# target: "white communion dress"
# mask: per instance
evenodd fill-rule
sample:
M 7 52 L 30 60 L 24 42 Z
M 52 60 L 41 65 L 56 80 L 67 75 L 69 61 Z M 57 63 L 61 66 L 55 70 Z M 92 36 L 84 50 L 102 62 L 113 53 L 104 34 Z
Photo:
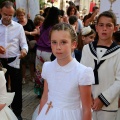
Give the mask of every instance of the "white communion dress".
M 90 85 L 94 83 L 94 78 L 93 71 L 90 67 L 86 67 L 76 61 L 76 59 L 74 59 L 66 65 L 65 66 L 61 66 L 57 63 L 57 59 L 52 62 L 45 62 L 43 66 L 42 75 L 43 78 L 47 81 L 48 85 L 48 100 L 47 102 L 42 109 L 39 115 L 37 116 L 36 120 L 82 120 L 82 114 L 81 101 L 80 99 L 79 84 L 80 86 L 85 85 Z
M 14 96 L 15 93 L 8 93 L 6 90 L 6 82 L 5 78 L 4 73 L 3 71 L 0 71 L 0 104 L 6 104 L 4 108 L 1 110 L 0 111 L 0 120 L 19 120 L 17 118 L 12 111 L 8 106 L 12 103 Z

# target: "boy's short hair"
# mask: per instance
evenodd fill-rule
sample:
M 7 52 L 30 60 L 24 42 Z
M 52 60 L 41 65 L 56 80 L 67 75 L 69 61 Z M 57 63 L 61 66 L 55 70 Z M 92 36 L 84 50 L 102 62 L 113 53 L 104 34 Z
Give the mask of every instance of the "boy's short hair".
M 75 25 L 74 24 L 77 20 L 78 19 L 76 15 L 73 15 L 69 17 L 69 22 L 71 25 Z
M 98 23 L 100 19 L 100 18 L 104 16 L 105 17 L 111 18 L 114 25 L 115 27 L 117 23 L 116 16 L 113 12 L 109 11 L 105 11 L 103 12 L 98 16 L 97 21 L 97 25 Z

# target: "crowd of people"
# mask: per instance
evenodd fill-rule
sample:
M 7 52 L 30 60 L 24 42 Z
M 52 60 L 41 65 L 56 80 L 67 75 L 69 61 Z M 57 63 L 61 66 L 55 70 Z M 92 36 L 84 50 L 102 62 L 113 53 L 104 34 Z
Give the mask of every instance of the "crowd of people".
M 40 99 L 40 103 L 34 113 L 32 120 L 116 120 L 120 119 L 120 114 L 118 109 L 120 108 L 120 61 L 120 27 L 117 23 L 115 14 L 110 11 L 105 11 L 99 14 L 99 9 L 97 6 L 93 7 L 93 12 L 86 15 L 81 20 L 76 6 L 72 4 L 67 8 L 66 12 L 55 7 L 54 6 L 45 8 L 44 10 L 40 10 L 40 14 L 36 15 L 33 21 L 28 16 L 23 8 L 14 9 L 14 5 L 11 1 L 6 1 L 1 4 L 0 11 L 1 16 L 0 25 L 0 82 L 1 80 L 0 89 L 0 117 L 3 120 L 22 120 L 22 84 L 26 84 L 26 67 L 28 67 L 30 71 L 30 80 L 35 83 L 34 91 Z M 10 94 L 6 91 L 12 92 Z

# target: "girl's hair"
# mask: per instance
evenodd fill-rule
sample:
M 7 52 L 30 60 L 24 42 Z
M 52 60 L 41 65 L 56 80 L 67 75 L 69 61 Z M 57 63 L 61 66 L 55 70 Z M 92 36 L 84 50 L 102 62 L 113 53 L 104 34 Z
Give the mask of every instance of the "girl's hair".
M 98 16 L 97 21 L 97 25 L 99 22 L 100 18 L 104 16 L 105 17 L 111 18 L 114 25 L 115 27 L 117 22 L 116 19 L 116 17 L 114 13 L 110 11 L 105 11 L 103 12 Z
M 26 13 L 24 8 L 18 8 L 16 11 L 16 16 L 22 13 L 25 15 Z
M 77 41 L 77 36 L 71 25 L 67 23 L 59 23 L 55 25 L 54 25 L 51 30 L 49 36 L 51 40 L 51 35 L 53 31 L 57 30 L 58 31 L 62 31 L 60 30 L 64 31 L 68 31 L 69 32 L 71 36 L 72 42 L 75 41 Z
M 73 8 L 75 11 L 74 15 L 78 14 L 77 13 L 77 9 L 76 6 L 72 5 L 68 7 L 67 11 L 67 15 L 70 16 L 70 13 Z
M 34 19 L 34 25 L 37 26 L 38 26 L 41 20 L 43 22 L 44 21 L 44 17 L 39 15 L 36 15 Z
M 86 36 L 85 37 L 89 36 L 93 34 L 97 34 L 96 33 L 92 28 L 91 30 L 90 26 L 86 27 L 83 28 L 78 36 L 78 44 L 77 48 L 78 50 L 82 50 L 84 45 L 83 43 L 82 36 Z
M 58 23 L 59 23 L 59 19 L 58 18 L 60 14 L 60 10 L 56 7 L 51 7 L 49 10 L 49 11 L 43 23 L 43 28 L 45 28 L 45 29 Z

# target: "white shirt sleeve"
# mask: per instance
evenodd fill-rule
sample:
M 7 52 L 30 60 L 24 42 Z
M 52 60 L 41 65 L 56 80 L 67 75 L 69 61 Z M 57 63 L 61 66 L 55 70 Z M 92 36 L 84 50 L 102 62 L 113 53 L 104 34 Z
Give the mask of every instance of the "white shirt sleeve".
M 93 69 L 89 67 L 87 67 L 83 72 L 81 75 L 80 79 L 79 80 L 79 85 L 91 85 L 95 83 L 93 71 Z

